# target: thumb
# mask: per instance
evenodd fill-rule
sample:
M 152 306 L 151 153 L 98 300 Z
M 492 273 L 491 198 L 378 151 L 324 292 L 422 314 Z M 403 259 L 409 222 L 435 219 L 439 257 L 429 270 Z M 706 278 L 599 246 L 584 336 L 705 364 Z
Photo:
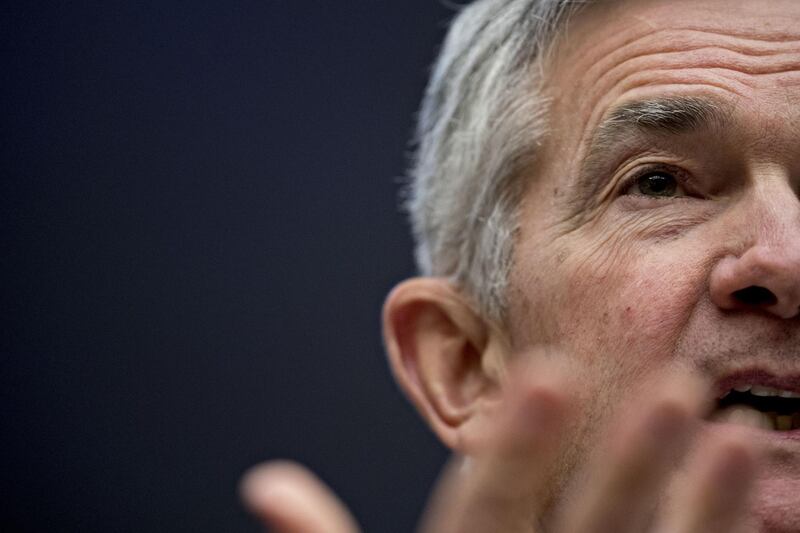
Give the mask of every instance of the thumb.
M 357 533 L 359 529 L 354 519 L 341 502 L 329 488 L 305 467 L 291 461 L 271 461 L 251 468 L 243 476 L 240 482 L 240 494 L 246 508 L 255 515 L 267 526 L 280 533 Z

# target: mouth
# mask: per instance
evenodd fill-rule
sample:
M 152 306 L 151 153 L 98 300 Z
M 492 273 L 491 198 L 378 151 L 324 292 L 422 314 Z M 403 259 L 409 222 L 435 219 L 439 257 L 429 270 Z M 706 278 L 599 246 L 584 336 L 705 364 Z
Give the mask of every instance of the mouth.
M 715 408 L 710 417 L 712 422 L 733 424 L 776 433 L 784 437 L 800 438 L 800 376 L 788 377 L 779 377 L 763 371 L 752 371 L 732 375 L 720 382 L 717 389 L 718 397 Z

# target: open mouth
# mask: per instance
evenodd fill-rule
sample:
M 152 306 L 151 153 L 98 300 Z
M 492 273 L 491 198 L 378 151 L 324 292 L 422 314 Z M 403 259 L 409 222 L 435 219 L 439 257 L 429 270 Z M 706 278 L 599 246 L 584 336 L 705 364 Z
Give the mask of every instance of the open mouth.
M 711 417 L 711 421 L 729 423 L 773 431 L 786 432 L 800 429 L 800 394 L 797 390 L 777 388 L 753 383 L 739 383 L 732 386 L 722 393 L 717 402 L 717 407 Z

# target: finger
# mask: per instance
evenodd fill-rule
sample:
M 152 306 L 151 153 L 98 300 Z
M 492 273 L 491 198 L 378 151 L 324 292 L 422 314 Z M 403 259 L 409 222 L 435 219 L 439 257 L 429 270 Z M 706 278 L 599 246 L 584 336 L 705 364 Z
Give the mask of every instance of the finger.
M 440 533 L 502 531 L 506 532 L 531 531 L 532 517 L 537 511 L 537 504 L 544 501 L 543 489 L 547 485 L 558 450 L 570 405 L 564 379 L 551 371 L 546 372 L 528 369 L 518 374 L 508 386 L 502 408 L 495 419 L 490 421 L 486 428 L 488 437 L 483 449 L 477 451 L 463 463 L 456 462 L 451 465 L 436 491 L 420 531 Z
M 359 531 L 356 522 L 331 490 L 307 469 L 295 463 L 287 461 L 273 461 L 252 468 L 246 472 L 240 483 L 240 494 L 246 507 L 266 525 L 281 533 L 353 533 Z
M 686 452 L 696 425 L 696 417 L 704 404 L 701 383 L 669 381 L 649 396 L 654 398 L 634 412 L 625 416 L 611 436 L 606 454 L 599 456 L 574 503 L 562 518 L 562 531 L 567 533 L 616 532 L 622 533 L 644 530 L 652 517 L 655 504 L 668 476 L 673 472 L 677 462 Z
M 743 439 L 734 436 L 717 440 L 703 447 L 691 463 L 686 480 L 682 485 L 683 490 L 676 496 L 670 514 L 660 531 L 672 533 L 729 533 L 742 524 L 746 524 L 749 518 L 749 498 L 754 484 L 756 469 L 756 455 Z

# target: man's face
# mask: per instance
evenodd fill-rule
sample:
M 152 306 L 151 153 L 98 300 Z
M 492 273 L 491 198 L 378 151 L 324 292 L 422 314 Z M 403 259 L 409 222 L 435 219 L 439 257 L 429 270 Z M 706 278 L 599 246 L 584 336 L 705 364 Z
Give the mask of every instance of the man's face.
M 553 98 L 550 135 L 524 197 L 510 291 L 510 335 L 514 352 L 525 353 L 542 344 L 554 345 L 573 359 L 584 394 L 573 466 L 583 465 L 615 410 L 636 403 L 637 385 L 675 370 L 701 376 L 721 392 L 757 384 L 800 394 L 800 153 L 800 1 L 717 0 L 647 1 L 610 2 L 584 10 L 571 21 L 548 66 L 545 93 Z M 766 449 L 766 462 L 760 473 L 757 510 L 769 522 L 800 531 L 800 431 L 778 431 L 776 425 L 786 428 L 787 418 L 774 415 L 784 405 L 759 404 L 747 393 L 733 399 L 756 408 L 718 410 L 704 432 L 727 431 L 736 416 L 768 429 L 750 429 L 747 436 Z M 799 428 L 798 414 L 787 420 Z

